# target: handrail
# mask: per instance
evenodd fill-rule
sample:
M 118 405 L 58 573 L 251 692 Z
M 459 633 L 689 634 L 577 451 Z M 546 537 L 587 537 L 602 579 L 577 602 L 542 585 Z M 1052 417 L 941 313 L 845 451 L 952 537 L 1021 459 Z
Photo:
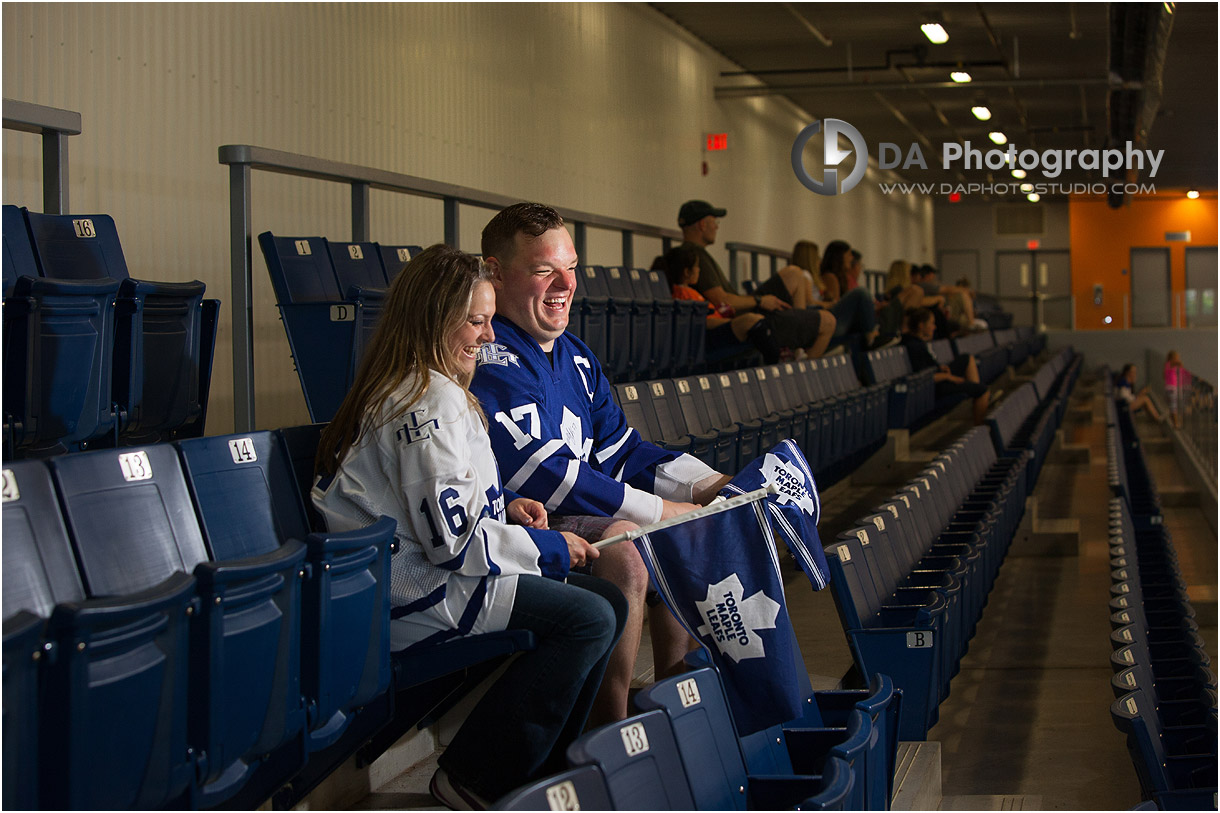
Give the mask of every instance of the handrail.
M 370 189 L 375 189 L 441 200 L 444 208 L 444 242 L 456 246 L 459 241 L 459 208 L 462 204 L 499 210 L 521 199 L 486 191 L 368 167 L 248 145 L 222 145 L 218 150 L 219 163 L 230 166 L 231 310 L 234 324 L 233 359 L 235 432 L 245 432 L 255 428 L 253 351 L 251 169 L 351 185 L 352 240 L 356 242 L 369 241 Z M 554 207 L 573 227 L 575 248 L 581 259 L 587 259 L 587 231 L 589 227 L 619 231 L 622 236 L 622 267 L 634 267 L 634 236 L 661 238 L 664 251 L 682 238 L 679 231 L 558 206 Z
M 737 285 L 742 281 L 738 278 L 736 258 L 738 252 L 749 253 L 751 265 L 750 279 L 758 280 L 759 255 L 771 257 L 771 274 L 774 275 L 779 269 L 778 261 L 782 259 L 786 261 L 791 259 L 791 252 L 738 241 L 724 243 L 729 255 L 729 271 L 732 284 Z
M 43 212 L 50 214 L 65 214 L 68 210 L 68 136 L 80 134 L 82 130 L 81 113 L 12 99 L 3 98 L 3 128 L 42 135 L 43 191 Z

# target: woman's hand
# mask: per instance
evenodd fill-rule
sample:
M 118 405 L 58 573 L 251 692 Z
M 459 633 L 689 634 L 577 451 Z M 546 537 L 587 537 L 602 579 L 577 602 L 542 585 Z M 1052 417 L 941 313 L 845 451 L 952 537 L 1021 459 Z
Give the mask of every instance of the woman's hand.
M 568 546 L 570 558 L 570 566 L 574 568 L 586 565 L 599 557 L 600 551 L 582 537 L 570 532 L 561 532 Z
M 509 503 L 507 507 L 507 515 L 511 521 L 524 526 L 542 530 L 548 529 L 548 517 L 544 505 L 538 501 L 526 498 L 518 498 Z

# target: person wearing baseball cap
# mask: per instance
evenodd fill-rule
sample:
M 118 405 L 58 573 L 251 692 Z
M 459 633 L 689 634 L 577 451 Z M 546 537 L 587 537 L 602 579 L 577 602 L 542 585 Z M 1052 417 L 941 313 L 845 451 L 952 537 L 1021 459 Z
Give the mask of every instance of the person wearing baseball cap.
M 699 259 L 700 275 L 694 286 L 703 297 L 719 308 L 727 305 L 738 314 L 760 312 L 766 317 L 780 346 L 803 350 L 807 358 L 817 358 L 824 353 L 832 337 L 836 323 L 833 315 L 810 301 L 804 273 L 793 265 L 777 273 L 757 288 L 753 296 L 742 295 L 728 279 L 719 265 L 705 248 L 715 242 L 719 226 L 719 219 L 727 214 L 727 209 L 716 207 L 704 200 L 689 200 L 680 207 L 677 222 L 683 233 L 684 245 L 694 250 Z
M 678 220 L 679 226 L 684 228 L 699 222 L 708 216 L 718 218 L 723 217 L 727 214 L 727 210 L 715 207 L 706 201 L 700 200 L 690 200 L 683 204 L 679 212 Z

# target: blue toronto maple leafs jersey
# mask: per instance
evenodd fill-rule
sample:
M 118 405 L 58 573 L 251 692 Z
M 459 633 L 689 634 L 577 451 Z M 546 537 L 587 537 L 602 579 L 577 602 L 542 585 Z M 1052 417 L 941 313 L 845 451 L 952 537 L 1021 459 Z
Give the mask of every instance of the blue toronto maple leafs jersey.
M 643 525 L 658 520 L 661 513 L 661 499 L 691 501 L 693 485 L 716 472 L 691 456 L 667 451 L 643 440 L 614 401 L 610 387 L 594 354 L 580 341 L 566 332 L 555 341 L 550 359 L 533 338 L 506 319 L 496 315 L 493 323 L 497 341 L 483 346 L 471 388 L 486 412 L 492 446 L 506 489 L 543 502 L 547 510 L 566 515 L 613 516 Z

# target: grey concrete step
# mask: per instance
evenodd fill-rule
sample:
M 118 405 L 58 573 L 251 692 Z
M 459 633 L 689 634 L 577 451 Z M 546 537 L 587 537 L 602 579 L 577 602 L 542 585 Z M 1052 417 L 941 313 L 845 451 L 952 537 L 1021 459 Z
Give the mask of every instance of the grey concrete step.
M 943 811 L 951 810 L 956 811 L 963 810 L 986 811 L 1017 810 L 1043 810 L 1043 797 L 1039 795 L 959 795 L 943 797 L 939 809 Z
M 891 805 L 891 810 L 936 810 L 941 800 L 941 744 L 937 742 L 899 742 Z

